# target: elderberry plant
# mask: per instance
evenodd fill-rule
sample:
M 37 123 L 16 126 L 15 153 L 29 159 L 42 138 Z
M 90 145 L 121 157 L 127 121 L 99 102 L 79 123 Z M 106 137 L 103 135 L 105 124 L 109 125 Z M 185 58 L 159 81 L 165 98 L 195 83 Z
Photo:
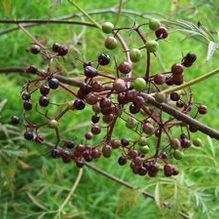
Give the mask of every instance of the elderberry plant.
M 150 18 L 147 23 L 132 27 L 115 27 L 111 22 L 105 22 L 102 26 L 102 31 L 107 35 L 103 45 L 109 50 L 108 54 L 102 53 L 90 60 L 81 61 L 83 69 L 82 80 L 72 83 L 79 88 L 73 89 L 67 85 L 69 81 L 58 78 L 58 72 L 53 63 L 70 55 L 68 47 L 55 43 L 48 49 L 43 47 L 39 44 L 32 45 L 29 50 L 33 55 L 41 54 L 48 62 L 47 70 L 31 65 L 26 69 L 26 73 L 33 73 L 37 76 L 25 84 L 22 90 L 21 97 L 23 101 L 25 128 L 24 138 L 29 141 L 34 141 L 39 144 L 48 144 L 49 139 L 40 135 L 41 129 L 52 129 L 56 142 L 50 142 L 53 146 L 51 153 L 52 158 L 61 158 L 66 163 L 72 161 L 80 168 L 84 166 L 85 162 L 89 162 L 100 157 L 109 158 L 114 150 L 119 150 L 118 165 L 129 165 L 133 173 L 143 176 L 147 174 L 151 177 L 155 177 L 161 169 L 165 176 L 177 175 L 179 171 L 177 167 L 172 164 L 172 159 L 180 160 L 187 149 L 192 145 L 201 146 L 202 142 L 199 138 L 191 139 L 190 132 L 196 132 L 197 128 L 177 119 L 173 116 L 164 115 L 162 107 L 157 108 L 149 102 L 149 97 L 153 99 L 158 103 L 165 103 L 174 107 L 179 111 L 196 119 L 200 116 L 207 113 L 207 106 L 194 102 L 192 93 L 190 89 L 185 89 L 178 91 L 174 90 L 170 93 L 164 91 L 169 87 L 176 87 L 183 84 L 187 68 L 192 67 L 197 58 L 196 54 L 190 52 L 183 56 L 177 63 L 173 63 L 169 71 L 156 73 L 151 72 L 151 56 L 156 56 L 160 41 L 165 40 L 168 36 L 168 30 L 159 20 Z M 59 127 L 60 122 L 68 111 L 78 111 L 82 113 L 85 107 L 90 107 L 92 113 L 86 115 L 90 121 L 90 126 L 82 138 L 75 141 L 71 139 L 65 139 Z M 124 30 L 136 33 L 141 44 L 138 48 L 129 48 L 121 35 Z M 120 139 L 116 138 L 114 131 L 119 120 L 125 121 L 125 127 L 135 133 L 137 139 L 128 139 L 125 134 L 127 130 L 123 130 L 124 136 Z M 55 94 L 58 90 L 63 90 L 69 99 L 66 103 L 51 102 L 50 97 L 51 93 Z M 135 75 L 135 64 L 142 60 L 146 55 L 145 68 L 145 74 Z M 123 61 L 118 63 L 118 56 L 111 56 L 111 51 L 118 47 L 124 55 Z M 34 108 L 43 119 L 39 122 L 32 121 L 29 116 Z M 149 32 L 155 33 L 149 38 L 140 28 L 148 24 Z M 102 71 L 101 66 L 113 65 L 114 69 L 110 72 Z M 103 137 L 94 144 L 88 142 L 93 139 L 101 133 Z M 13 116 L 11 122 L 15 125 L 19 123 L 19 118 Z M 56 105 L 56 111 L 50 109 L 52 105 Z M 181 135 L 176 133 L 175 129 L 179 129 Z M 156 143 L 151 144 L 151 139 Z

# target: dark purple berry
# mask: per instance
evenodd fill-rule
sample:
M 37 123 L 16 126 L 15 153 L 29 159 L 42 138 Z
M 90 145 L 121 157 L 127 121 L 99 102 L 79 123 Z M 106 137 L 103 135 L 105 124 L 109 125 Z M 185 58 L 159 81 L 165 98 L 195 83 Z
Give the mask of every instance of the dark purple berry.
M 52 158 L 56 158 L 61 157 L 61 151 L 59 149 L 55 148 L 51 150 L 51 154 Z
M 31 94 L 29 92 L 25 91 L 22 93 L 22 99 L 25 100 L 30 100 L 31 98 Z
M 127 158 L 123 156 L 119 157 L 118 162 L 120 166 L 121 164 L 121 166 L 126 164 L 127 162 Z
M 33 140 L 34 136 L 33 132 L 29 130 L 24 133 L 24 138 L 27 140 Z
M 178 108 L 182 108 L 184 106 L 184 102 L 182 100 L 178 100 L 176 103 L 176 105 Z
M 208 110 L 207 106 L 203 105 L 200 105 L 198 108 L 198 112 L 201 114 L 205 114 L 209 111 Z
M 48 84 L 51 89 L 57 89 L 59 85 L 59 80 L 57 78 L 53 77 L 54 78 L 50 78 L 48 81 Z
M 65 140 L 63 146 L 67 148 L 71 149 L 75 147 L 75 142 L 70 140 L 66 140 L 66 142 Z
M 52 46 L 53 53 L 54 52 L 58 52 L 59 47 L 60 49 L 60 44 L 56 43 L 55 42 Z
M 85 108 L 85 102 L 84 101 L 80 99 L 76 99 L 74 102 L 74 105 L 75 109 L 80 110 L 81 110 Z
M 91 131 L 94 135 L 98 135 L 101 131 L 100 127 L 99 126 L 95 124 L 95 125 L 92 126 Z
M 38 45 L 32 45 L 30 48 L 31 53 L 36 54 L 38 54 L 40 51 L 40 46 Z
M 91 92 L 92 90 L 92 86 L 88 84 L 84 83 L 80 86 L 80 90 L 83 94 L 87 94 Z
M 98 123 L 100 119 L 100 117 L 96 115 L 93 115 L 91 120 L 92 120 L 93 123 Z
M 49 100 L 47 96 L 42 96 L 39 98 L 39 102 L 40 106 L 44 107 L 48 106 L 49 102 Z
M 161 27 L 155 31 L 155 34 L 158 39 L 164 39 L 168 37 L 168 32 L 167 28 L 163 27 Z
M 153 78 L 154 83 L 160 85 L 164 84 L 166 81 L 166 76 L 163 74 L 156 74 Z
M 171 68 L 171 72 L 175 75 L 177 75 L 182 74 L 184 69 L 183 65 L 179 64 L 174 64 Z
M 20 121 L 20 118 L 17 116 L 12 116 L 11 119 L 11 124 L 14 125 L 18 125 Z
M 26 70 L 27 73 L 37 73 L 38 70 L 36 66 L 32 65 L 30 65 Z
M 97 69 L 93 68 L 95 67 L 90 66 L 86 66 L 84 70 L 84 72 L 85 76 L 89 78 L 93 78 L 93 77 L 97 76 L 98 72 Z
M 171 176 L 173 173 L 173 169 L 172 165 L 168 164 L 165 164 L 164 167 L 164 175 L 167 176 Z
M 42 85 L 40 88 L 40 93 L 45 96 L 49 94 L 50 89 L 49 86 L 45 85 Z
M 24 101 L 23 106 L 26 111 L 28 111 L 32 109 L 32 103 L 29 99 L 29 101 L 25 100 L 27 101 Z
M 112 152 L 112 147 L 109 145 L 105 145 L 104 147 L 103 145 L 102 152 L 103 156 L 107 158 L 111 156 Z
M 173 101 L 178 101 L 180 99 L 180 95 L 176 92 L 172 92 L 170 95 L 170 99 Z
M 133 104 L 131 104 L 129 108 L 130 113 L 135 114 L 137 114 L 140 110 L 140 108 Z
M 121 144 L 124 148 L 125 147 L 129 145 L 129 140 L 125 138 L 121 139 Z
M 82 168 L 84 165 L 84 161 L 80 159 L 76 159 L 75 162 L 77 166 L 77 167 Z
M 105 54 L 100 54 L 98 57 L 98 63 L 103 66 L 108 65 L 110 63 L 110 59 L 109 55 Z
M 64 46 L 60 46 L 58 47 L 58 51 L 57 51 L 59 56 L 65 56 L 68 52 L 68 48 Z

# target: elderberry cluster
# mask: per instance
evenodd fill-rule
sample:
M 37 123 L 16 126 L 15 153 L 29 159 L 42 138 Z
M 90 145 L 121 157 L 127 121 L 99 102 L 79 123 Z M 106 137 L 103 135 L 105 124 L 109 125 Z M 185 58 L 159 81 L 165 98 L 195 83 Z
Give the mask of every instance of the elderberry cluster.
M 64 162 L 74 161 L 78 167 L 83 167 L 85 162 L 89 162 L 102 156 L 108 158 L 115 150 L 119 151 L 118 164 L 122 166 L 129 164 L 134 173 L 143 176 L 147 174 L 151 177 L 156 176 L 161 169 L 165 176 L 177 175 L 179 171 L 173 163 L 173 159 L 178 160 L 182 159 L 185 150 L 192 145 L 201 146 L 202 142 L 199 138 L 191 139 L 191 132 L 197 132 L 196 127 L 192 127 L 172 116 L 166 116 L 162 109 L 153 106 L 145 94 L 154 98 L 159 103 L 165 103 L 194 118 L 207 113 L 207 106 L 194 102 L 190 90 L 173 91 L 169 94 L 164 91 L 169 87 L 182 85 L 185 81 L 184 75 L 187 67 L 191 67 L 198 57 L 193 53 L 188 53 L 178 63 L 174 63 L 168 72 L 161 72 L 154 74 L 151 69 L 151 56 L 155 55 L 159 47 L 159 41 L 168 38 L 168 29 L 156 19 L 150 19 L 148 23 L 128 28 L 115 28 L 112 23 L 107 22 L 102 25 L 102 30 L 107 36 L 104 43 L 106 49 L 112 50 L 122 45 L 121 50 L 126 56 L 118 64 L 118 57 L 111 58 L 110 54 L 100 53 L 93 61 L 87 60 L 82 63 L 83 70 L 81 79 L 77 84 L 77 89 L 67 85 L 68 81 L 59 79 L 52 63 L 68 54 L 70 49 L 55 42 L 47 51 L 38 45 L 32 45 L 29 51 L 35 54 L 42 54 L 49 60 L 47 70 L 43 70 L 31 64 L 26 70 L 29 73 L 33 73 L 37 76 L 25 84 L 21 96 L 23 100 L 25 128 L 24 139 L 41 144 L 46 143 L 49 139 L 45 139 L 38 133 L 42 127 L 54 130 L 57 141 L 53 145 L 51 152 L 52 158 L 62 158 Z M 59 126 L 61 119 L 70 111 L 82 111 L 89 106 L 92 110 L 92 114 L 86 115 L 91 124 L 81 141 L 63 140 Z M 57 113 L 50 113 L 51 104 L 49 94 L 61 90 L 71 95 L 71 99 L 64 103 L 64 110 L 57 104 Z M 122 51 L 125 47 L 120 33 L 127 29 L 136 33 L 139 37 L 139 43 L 144 44 L 137 48 L 133 48 Z M 33 104 L 46 110 L 45 114 L 37 110 L 45 121 L 37 124 L 28 119 L 28 113 L 33 110 Z M 135 75 L 135 63 L 140 62 L 144 53 L 147 57 L 147 63 L 142 64 L 146 69 L 146 73 L 139 76 Z M 149 40 L 141 30 L 141 26 L 149 24 L 149 31 L 154 33 L 153 40 Z M 118 138 L 114 131 L 118 123 L 124 123 L 123 135 Z M 127 128 L 139 137 L 127 138 L 126 133 Z M 102 70 L 104 66 L 113 66 L 112 73 Z M 12 117 L 12 124 L 19 124 L 19 118 Z M 38 97 L 38 102 L 33 102 L 32 95 Z M 101 134 L 101 139 L 97 142 L 96 136 Z

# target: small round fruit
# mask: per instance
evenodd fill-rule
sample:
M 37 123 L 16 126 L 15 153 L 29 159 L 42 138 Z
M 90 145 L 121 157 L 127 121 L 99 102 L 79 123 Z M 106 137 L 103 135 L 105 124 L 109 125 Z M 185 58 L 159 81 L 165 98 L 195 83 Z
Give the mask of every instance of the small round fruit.
M 34 54 L 38 54 L 40 51 L 40 46 L 36 44 L 34 46 L 33 44 L 30 48 L 31 53 Z
M 118 68 L 118 69 L 121 73 L 126 74 L 130 73 L 132 70 L 132 64 L 130 62 L 126 61 L 125 61 L 119 65 Z
M 201 145 L 202 147 L 202 140 L 199 138 L 195 138 L 192 142 L 194 146 L 200 147 Z
M 91 105 L 93 105 L 97 103 L 98 101 L 98 96 L 93 93 L 90 93 L 86 95 L 86 99 L 85 97 L 87 103 Z
M 17 116 L 12 116 L 11 119 L 11 124 L 14 125 L 18 125 L 20 121 L 20 118 Z
M 136 48 L 134 50 L 133 48 L 130 52 L 130 58 L 132 62 L 139 62 L 141 58 L 142 55 L 140 50 Z
M 146 135 L 150 135 L 154 134 L 155 130 L 153 125 L 149 122 L 147 122 L 143 124 L 143 129 L 144 133 L 148 134 Z
M 155 31 L 160 27 L 160 23 L 159 20 L 152 18 L 150 18 L 149 21 L 149 28 L 154 31 Z
M 33 140 L 34 136 L 33 132 L 29 130 L 24 133 L 24 137 L 25 139 L 31 141 L 29 140 Z
M 94 135 L 98 135 L 101 131 L 100 127 L 98 125 L 94 124 L 91 129 L 91 131 Z
M 92 132 L 89 132 L 85 133 L 85 137 L 88 141 L 89 140 L 93 138 L 93 133 Z
M 110 36 L 106 38 L 105 43 L 105 47 L 108 49 L 112 50 L 116 48 L 118 43 L 115 37 Z
M 98 72 L 97 69 L 93 68 L 95 67 L 90 66 L 86 66 L 84 70 L 84 72 L 85 76 L 89 78 L 93 78 L 93 77 L 97 76 Z
M 206 114 L 208 110 L 207 106 L 203 105 L 200 105 L 198 108 L 198 112 L 203 115 L 204 114 Z
M 50 89 L 49 86 L 45 85 L 42 85 L 40 88 L 40 93 L 45 96 L 49 94 Z
M 171 68 L 171 72 L 176 75 L 181 75 L 183 72 L 184 68 L 182 64 L 174 64 Z
M 129 145 L 129 140 L 125 138 L 122 138 L 121 140 L 121 144 L 124 148 L 125 147 Z
M 55 42 L 52 46 L 53 53 L 54 52 L 58 52 L 58 50 L 60 46 L 60 44 L 56 43 Z
M 29 92 L 25 91 L 24 91 L 21 96 L 22 96 L 22 99 L 25 100 L 30 100 L 31 98 L 31 94 Z
M 74 102 L 74 105 L 75 109 L 79 110 L 83 110 L 85 107 L 85 102 L 84 101 L 80 99 L 76 99 Z
M 32 109 L 32 102 L 30 100 L 26 100 L 25 102 L 24 100 L 23 106 L 26 111 L 28 111 Z
M 65 56 L 68 52 L 68 48 L 64 46 L 60 46 L 58 47 L 58 51 L 57 51 L 59 56 Z
M 56 158 L 61 157 L 61 151 L 59 149 L 55 148 L 53 148 L 51 152 L 51 156 L 52 158 Z
M 57 128 L 58 126 L 58 121 L 54 119 L 53 119 L 49 121 L 48 126 L 53 129 Z
M 123 166 L 124 165 L 127 163 L 127 158 L 124 156 L 120 156 L 118 160 L 119 165 Z
M 180 95 L 176 92 L 172 92 L 170 95 L 170 99 L 173 101 L 178 101 L 180 99 Z
M 174 149 L 173 156 L 176 160 L 181 160 L 183 157 L 183 152 L 181 152 L 181 151 L 176 149 L 175 151 Z
M 154 96 L 156 101 L 160 103 L 164 102 L 166 98 L 165 94 L 161 93 L 162 92 L 158 92 L 154 94 L 156 95 Z
M 112 152 L 112 147 L 109 145 L 105 145 L 104 147 L 103 145 L 102 152 L 103 156 L 107 158 L 111 156 Z
M 147 86 L 146 82 L 144 78 L 136 78 L 133 83 L 134 90 L 135 89 L 138 91 L 144 91 L 145 90 Z
M 38 70 L 36 66 L 32 65 L 30 65 L 26 70 L 27 73 L 37 73 Z
M 54 78 L 50 78 L 48 81 L 48 84 L 51 89 L 57 89 L 59 85 L 59 80 L 57 78 L 53 77 Z
M 114 30 L 114 25 L 110 22 L 105 22 L 102 26 L 102 31 L 107 34 L 112 33 L 113 28 Z
M 100 54 L 98 57 L 98 63 L 103 66 L 108 65 L 110 62 L 110 56 L 106 54 Z
M 165 164 L 164 167 L 164 172 L 165 176 L 171 176 L 173 173 L 173 168 L 171 164 Z
M 139 141 L 138 139 L 138 144 L 139 146 L 143 146 L 147 145 L 148 141 L 146 137 L 140 137 Z
M 156 41 L 150 40 L 146 42 L 145 46 L 148 52 L 152 53 L 156 52 L 159 46 L 159 43 Z
M 168 37 L 168 31 L 165 27 L 161 27 L 155 31 L 155 34 L 158 39 L 164 39 Z
M 41 96 L 39 100 L 39 102 L 40 106 L 45 107 L 49 105 L 49 100 L 47 96 Z
M 138 122 L 133 118 L 129 117 L 126 122 L 125 124 L 127 128 L 132 129 L 133 129 L 137 126 Z
M 153 78 L 154 83 L 159 84 L 157 85 L 161 85 L 165 83 L 166 81 L 166 76 L 163 74 L 156 74 Z
M 126 90 L 127 88 L 126 87 L 126 83 L 123 79 L 120 78 L 116 79 L 113 83 L 113 89 L 118 92 L 122 92 Z
M 177 149 L 179 148 L 181 144 L 180 145 L 180 140 L 176 138 L 172 138 L 174 139 L 171 139 L 170 144 L 172 148 Z
M 147 154 L 150 150 L 149 146 L 147 145 L 146 145 L 142 147 L 141 146 L 140 150 L 143 154 Z

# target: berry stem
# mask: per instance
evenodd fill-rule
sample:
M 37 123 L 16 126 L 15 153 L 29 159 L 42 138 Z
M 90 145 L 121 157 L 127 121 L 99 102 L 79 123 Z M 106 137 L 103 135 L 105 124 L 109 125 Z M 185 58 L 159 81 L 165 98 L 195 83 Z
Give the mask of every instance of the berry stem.
M 147 83 L 149 81 L 150 75 L 150 52 L 147 52 L 147 60 L 146 73 L 145 78 Z
M 76 97 L 77 97 L 77 95 L 74 91 L 70 89 L 62 83 L 59 83 L 60 88 L 61 87 L 67 91 L 72 94 Z

